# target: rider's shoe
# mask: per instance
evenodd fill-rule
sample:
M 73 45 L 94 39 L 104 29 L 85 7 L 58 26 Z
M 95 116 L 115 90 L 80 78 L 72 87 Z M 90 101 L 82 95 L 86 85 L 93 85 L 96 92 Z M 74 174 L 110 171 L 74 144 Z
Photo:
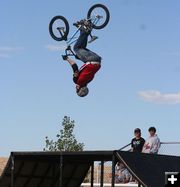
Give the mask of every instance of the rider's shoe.
M 81 31 L 85 31 L 86 33 L 90 33 L 92 30 L 92 23 L 89 21 L 85 19 L 78 21 L 76 23 L 72 24 L 81 30 Z
M 93 29 L 92 25 L 93 26 L 91 22 L 92 21 L 86 20 L 84 20 L 84 28 L 88 31 L 92 31 L 92 27 Z
M 85 19 L 81 19 L 83 20 L 78 21 L 75 23 L 72 24 L 78 28 L 81 26 L 83 26 Z

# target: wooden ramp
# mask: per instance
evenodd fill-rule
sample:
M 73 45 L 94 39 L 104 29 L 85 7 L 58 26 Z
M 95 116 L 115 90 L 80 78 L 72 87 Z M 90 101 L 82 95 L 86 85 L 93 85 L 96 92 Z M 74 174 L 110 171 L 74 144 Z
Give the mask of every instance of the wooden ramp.
M 137 181 L 139 182 L 139 186 L 150 187 L 165 187 L 165 172 L 176 171 L 180 171 L 180 157 L 160 155 L 145 154 L 141 154 L 129 152 L 117 151 L 84 151 L 82 152 L 12 152 L 7 164 L 0 178 L 0 187 L 79 187 L 84 180 L 85 177 L 90 168 L 92 168 L 90 173 L 91 177 L 91 187 L 94 187 L 93 180 L 93 174 L 94 162 L 98 161 L 101 166 L 100 179 L 101 187 L 103 187 L 104 165 L 106 161 L 112 161 L 112 181 L 111 186 L 114 187 L 115 170 L 115 166 L 118 161 L 123 162 Z

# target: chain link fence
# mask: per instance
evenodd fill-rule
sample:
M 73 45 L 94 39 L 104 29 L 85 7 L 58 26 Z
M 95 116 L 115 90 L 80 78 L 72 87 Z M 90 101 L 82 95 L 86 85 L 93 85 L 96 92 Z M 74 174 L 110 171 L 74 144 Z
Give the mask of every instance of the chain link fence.
M 180 142 L 161 142 L 161 147 L 160 145 L 159 153 L 157 154 L 167 155 L 176 156 L 180 156 Z

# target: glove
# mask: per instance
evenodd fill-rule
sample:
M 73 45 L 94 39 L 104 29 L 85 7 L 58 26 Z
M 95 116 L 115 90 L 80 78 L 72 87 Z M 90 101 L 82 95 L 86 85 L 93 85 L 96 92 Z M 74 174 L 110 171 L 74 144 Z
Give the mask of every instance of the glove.
M 66 55 L 62 55 L 63 60 L 67 60 L 68 58 L 68 56 Z

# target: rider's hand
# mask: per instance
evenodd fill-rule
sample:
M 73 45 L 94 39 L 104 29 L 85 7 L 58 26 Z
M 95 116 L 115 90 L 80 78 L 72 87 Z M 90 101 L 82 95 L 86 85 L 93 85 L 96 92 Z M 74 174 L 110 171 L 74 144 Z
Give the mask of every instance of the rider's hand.
M 62 55 L 63 60 L 67 60 L 68 58 L 68 56 L 66 55 Z

